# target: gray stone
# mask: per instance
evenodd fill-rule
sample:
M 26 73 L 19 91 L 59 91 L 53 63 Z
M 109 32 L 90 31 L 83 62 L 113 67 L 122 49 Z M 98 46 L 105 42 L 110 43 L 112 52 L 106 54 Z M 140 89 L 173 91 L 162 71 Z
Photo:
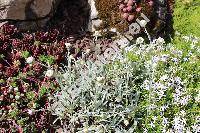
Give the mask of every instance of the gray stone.
M 26 30 L 36 30 L 45 26 L 46 26 L 48 21 L 55 16 L 55 12 L 56 12 L 59 5 L 60 4 L 73 3 L 70 1 L 75 1 L 73 0 L 24 0 L 0 0 L 0 26 L 4 24 L 6 22 L 13 22 L 19 29 Z M 90 10 L 89 17 L 88 15 L 89 20 L 85 26 L 87 30 L 92 31 L 96 31 L 94 27 L 98 27 L 102 21 L 98 19 L 98 12 L 95 7 L 95 0 L 83 0 L 81 1 L 80 2 L 80 6 L 84 5 L 83 3 L 87 2 L 86 6 L 89 5 Z M 62 19 L 55 22 L 60 25 L 60 23 L 64 22 L 68 23 L 69 26 L 70 24 L 69 20 L 72 19 L 73 21 L 73 18 L 69 18 L 70 16 L 70 12 L 68 12 L 63 14 L 63 17 Z M 62 13 L 67 9 L 62 8 L 63 12 Z M 66 7 L 68 8 L 72 7 L 70 5 Z M 82 18 L 80 16 L 80 23 Z M 72 12 L 74 11 L 72 10 L 68 10 Z M 66 17 L 65 21 L 63 18 Z M 75 27 L 77 26 L 73 26 L 71 27 Z M 75 24 L 77 23 L 72 23 Z
M 50 18 L 50 15 L 51 17 L 53 11 L 54 3 L 60 0 L 0 0 L 0 21 L 2 22 L 9 21 L 13 21 L 18 23 L 16 24 L 20 27 L 18 28 L 27 29 L 34 29 L 36 25 L 40 27 L 43 27 Z

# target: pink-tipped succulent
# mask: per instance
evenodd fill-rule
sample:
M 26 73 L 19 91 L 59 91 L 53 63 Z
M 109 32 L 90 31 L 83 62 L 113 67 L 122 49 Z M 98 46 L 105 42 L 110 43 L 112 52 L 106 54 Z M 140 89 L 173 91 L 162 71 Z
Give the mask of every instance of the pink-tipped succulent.
M 120 10 L 122 14 L 122 18 L 126 20 L 130 23 L 134 21 L 136 17 L 137 16 L 145 10 L 145 9 L 152 8 L 153 4 L 154 4 L 153 0 L 143 0 L 139 1 L 133 0 L 119 0 L 119 10 Z M 128 15 L 131 17 L 127 17 L 127 14 L 126 14 L 126 18 L 124 15 L 124 13 L 127 13 L 128 13 Z

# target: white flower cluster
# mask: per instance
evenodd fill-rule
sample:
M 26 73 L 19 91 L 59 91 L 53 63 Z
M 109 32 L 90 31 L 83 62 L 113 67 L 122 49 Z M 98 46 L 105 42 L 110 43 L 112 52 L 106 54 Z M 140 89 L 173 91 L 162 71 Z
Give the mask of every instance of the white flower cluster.
M 184 126 L 188 123 L 186 123 L 186 119 L 184 118 L 185 116 L 185 111 L 184 111 L 180 112 L 180 113 L 175 115 L 175 117 L 173 121 L 173 128 L 175 132 L 176 133 L 181 133 L 186 132 L 186 127 Z
M 28 64 L 32 64 L 34 61 L 35 60 L 34 57 L 31 56 L 27 58 L 26 61 Z
M 188 100 L 189 101 L 191 96 L 187 94 L 186 89 L 187 88 L 183 87 L 183 82 L 182 82 L 180 77 L 176 77 L 170 82 L 172 82 L 171 86 L 174 88 L 175 92 L 173 95 L 174 101 L 173 103 L 177 105 L 181 105 L 183 106 L 188 104 Z
M 153 131 L 157 132 L 168 133 L 199 132 L 200 128 L 198 119 L 194 122 L 189 122 L 195 118 L 197 113 L 191 114 L 187 108 L 196 111 L 196 106 L 199 101 L 199 94 L 192 95 L 193 91 L 199 93 L 199 89 L 195 90 L 198 85 L 196 82 L 198 77 L 193 71 L 197 72 L 198 70 L 196 58 L 197 49 L 189 49 L 185 55 L 185 49 L 177 49 L 171 44 L 165 44 L 164 39 L 160 38 L 156 39 L 149 44 L 146 44 L 144 38 L 140 37 L 136 39 L 136 43 L 129 46 L 130 42 L 126 39 L 118 40 L 119 44 L 123 50 L 119 52 L 122 54 L 112 62 L 98 65 L 89 60 L 85 61 L 81 60 L 75 61 L 73 66 L 65 66 L 65 70 L 59 72 L 61 76 L 56 80 L 62 85 L 61 92 L 53 97 L 54 101 L 53 106 L 50 107 L 53 112 L 62 119 L 67 119 L 70 123 L 66 125 L 66 129 L 70 129 L 71 132 L 111 132 L 149 132 Z M 53 76 L 53 71 L 49 71 L 49 77 Z M 77 129 L 76 130 L 76 125 L 84 125 Z M 138 129 L 138 125 L 142 125 L 142 129 Z M 189 72 L 185 74 L 185 69 L 188 69 Z M 91 119 L 95 119 L 96 121 L 91 121 Z M 91 124 L 87 124 L 89 120 Z M 130 129 L 126 128 L 130 126 Z M 193 82 L 194 84 L 188 83 Z

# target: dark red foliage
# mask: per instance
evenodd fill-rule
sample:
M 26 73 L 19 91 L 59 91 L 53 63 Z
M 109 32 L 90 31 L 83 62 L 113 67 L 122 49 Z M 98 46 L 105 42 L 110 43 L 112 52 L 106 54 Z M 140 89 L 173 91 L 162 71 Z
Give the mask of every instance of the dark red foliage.
M 45 32 L 27 33 L 22 33 L 17 30 L 14 26 L 5 24 L 2 28 L 3 33 L 0 33 L 0 88 L 0 97 L 3 102 L 0 102 L 0 108 L 7 116 L 9 112 L 9 109 L 14 109 L 10 106 L 13 102 L 17 104 L 16 108 L 20 111 L 13 120 L 15 123 L 18 118 L 29 118 L 26 122 L 27 125 L 26 128 L 30 128 L 31 125 L 35 127 L 38 132 L 42 131 L 44 129 L 52 129 L 51 124 L 49 124 L 53 121 L 49 119 L 50 115 L 49 112 L 43 111 L 35 112 L 35 114 L 31 115 L 23 112 L 26 110 L 33 109 L 38 110 L 45 109 L 49 103 L 48 99 L 48 95 L 55 93 L 59 86 L 54 77 L 45 77 L 44 73 L 47 69 L 47 63 L 40 60 L 40 56 L 50 56 L 55 58 L 52 65 L 50 66 L 56 70 L 63 65 L 60 64 L 66 64 L 68 51 L 70 51 L 70 53 L 75 59 L 82 57 L 82 54 L 86 52 L 87 48 L 91 51 L 85 55 L 85 59 L 89 58 L 95 60 L 96 58 L 96 44 L 100 44 L 100 55 L 108 47 L 112 46 L 112 41 L 108 39 L 103 40 L 99 40 L 96 42 L 94 42 L 92 37 L 88 34 L 83 37 L 74 35 L 75 36 L 61 37 L 58 30 L 54 29 Z M 26 62 L 26 52 L 30 58 L 30 56 L 34 57 L 34 61 L 31 65 Z M 21 126 L 16 127 L 16 123 L 14 125 L 9 125 L 5 126 L 8 132 L 12 128 L 16 128 L 17 130 L 21 130 Z M 40 96 L 40 92 L 43 87 L 47 88 L 47 92 Z M 32 99 L 28 98 L 27 94 L 31 92 L 35 94 Z M 65 45 L 65 43 L 71 43 L 72 46 L 68 49 Z M 0 127 L 9 123 L 3 124 L 0 120 Z M 37 104 L 37 107 L 34 107 L 34 104 Z

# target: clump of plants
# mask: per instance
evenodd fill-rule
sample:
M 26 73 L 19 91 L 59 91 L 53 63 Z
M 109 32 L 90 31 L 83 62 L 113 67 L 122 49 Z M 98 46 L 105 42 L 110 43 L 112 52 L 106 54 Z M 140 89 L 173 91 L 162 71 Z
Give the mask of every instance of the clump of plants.
M 149 0 L 102 0 L 96 0 L 95 3 L 97 9 L 99 14 L 98 15 L 102 22 L 101 26 L 96 29 L 100 30 L 104 30 L 108 31 L 112 28 L 116 28 L 118 32 L 122 33 L 126 33 L 129 29 L 129 27 L 131 24 L 136 22 L 136 19 L 144 19 L 140 17 L 142 13 L 146 15 L 150 20 L 150 21 L 147 27 L 150 29 L 150 33 L 151 33 L 153 37 L 158 38 L 162 34 L 168 31 L 170 32 L 167 32 L 171 34 L 173 28 L 172 25 L 172 19 L 174 0 L 168 0 L 164 1 L 156 0 L 155 1 Z M 164 35 L 168 36 L 167 34 Z
M 5 24 L 2 28 L 1 26 L 2 32 L 0 35 L 0 104 L 1 113 L 0 122 L 0 128 L 4 129 L 7 131 L 13 132 L 18 130 L 29 131 L 43 131 L 51 130 L 53 131 L 54 127 L 52 125 L 53 117 L 46 109 L 49 103 L 48 97 L 60 89 L 60 87 L 55 78 L 56 73 L 62 65 L 61 63 L 66 63 L 69 58 L 73 58 L 76 59 L 80 57 L 85 53 L 86 54 L 84 58 L 86 60 L 90 58 L 94 60 L 96 59 L 94 52 L 98 50 L 100 54 L 108 47 L 111 40 L 99 40 L 94 43 L 92 36 L 78 37 L 71 36 L 65 37 L 61 37 L 59 31 L 55 29 L 52 29 L 48 31 L 39 31 L 35 33 L 25 33 L 21 32 L 16 28 L 12 25 Z M 66 55 L 69 53 L 72 55 L 70 57 Z M 98 48 L 96 48 L 96 43 L 98 43 Z
M 198 45 L 199 39 L 192 36 L 179 36 L 178 38 L 188 47 L 180 50 L 171 44 L 166 44 L 163 38 L 158 38 L 154 40 L 149 44 L 145 43 L 142 37 L 137 38 L 136 43 L 125 47 L 118 53 L 111 56 L 113 60 L 112 62 L 102 62 L 103 60 L 96 62 L 80 60 L 74 62 L 74 64 L 68 63 L 62 70 L 58 72 L 57 80 L 62 89 L 51 97 L 52 103 L 49 107 L 49 109 L 63 125 L 62 130 L 64 132 L 129 132 L 127 133 L 137 132 L 199 132 L 199 78 L 199 60 L 198 55 L 200 51 Z M 74 59 L 68 61 L 70 62 Z
M 39 33 L 32 34 L 26 33 L 22 33 L 16 29 L 13 25 L 5 25 L 2 27 L 2 32 L 0 35 L 0 89 L 0 96 L 1 100 L 0 104 L 1 112 L 1 127 L 7 131 L 13 132 L 22 130 L 26 131 L 38 129 L 36 130 L 38 131 L 42 130 L 46 125 L 48 127 L 49 121 L 47 121 L 48 112 L 45 109 L 48 104 L 48 94 L 52 93 L 60 88 L 54 77 L 47 72 L 52 69 L 53 69 L 57 66 L 59 62 L 62 62 L 66 49 L 64 45 L 60 44 L 54 43 L 57 38 L 58 32 L 59 31 L 53 30 L 48 33 Z M 39 119 L 39 117 L 43 117 L 45 119 Z
M 130 0 L 119 0 L 120 5 L 119 6 L 120 11 L 122 12 L 121 14 L 123 18 L 124 19 L 130 23 L 135 21 L 138 17 L 139 18 L 141 12 L 142 12 L 147 15 L 150 16 L 150 14 L 152 14 L 154 2 L 152 0 L 144 1 L 138 2 L 140 1 Z M 146 14 L 147 13 L 149 14 Z
M 132 132 L 133 130 L 131 126 L 134 122 L 134 113 L 137 109 L 138 99 L 140 95 L 137 90 L 141 83 L 144 79 L 145 73 L 143 62 L 139 65 L 135 62 L 124 61 L 122 64 L 119 60 L 110 64 L 98 64 L 98 62 L 94 63 L 93 61 L 89 60 L 86 61 L 82 60 L 77 60 L 74 65 L 66 65 L 58 74 L 57 80 L 61 86 L 61 91 L 54 95 L 52 99 L 53 104 L 49 106 L 49 110 L 58 117 L 58 121 L 62 122 L 64 132 L 106 132 L 127 131 Z

